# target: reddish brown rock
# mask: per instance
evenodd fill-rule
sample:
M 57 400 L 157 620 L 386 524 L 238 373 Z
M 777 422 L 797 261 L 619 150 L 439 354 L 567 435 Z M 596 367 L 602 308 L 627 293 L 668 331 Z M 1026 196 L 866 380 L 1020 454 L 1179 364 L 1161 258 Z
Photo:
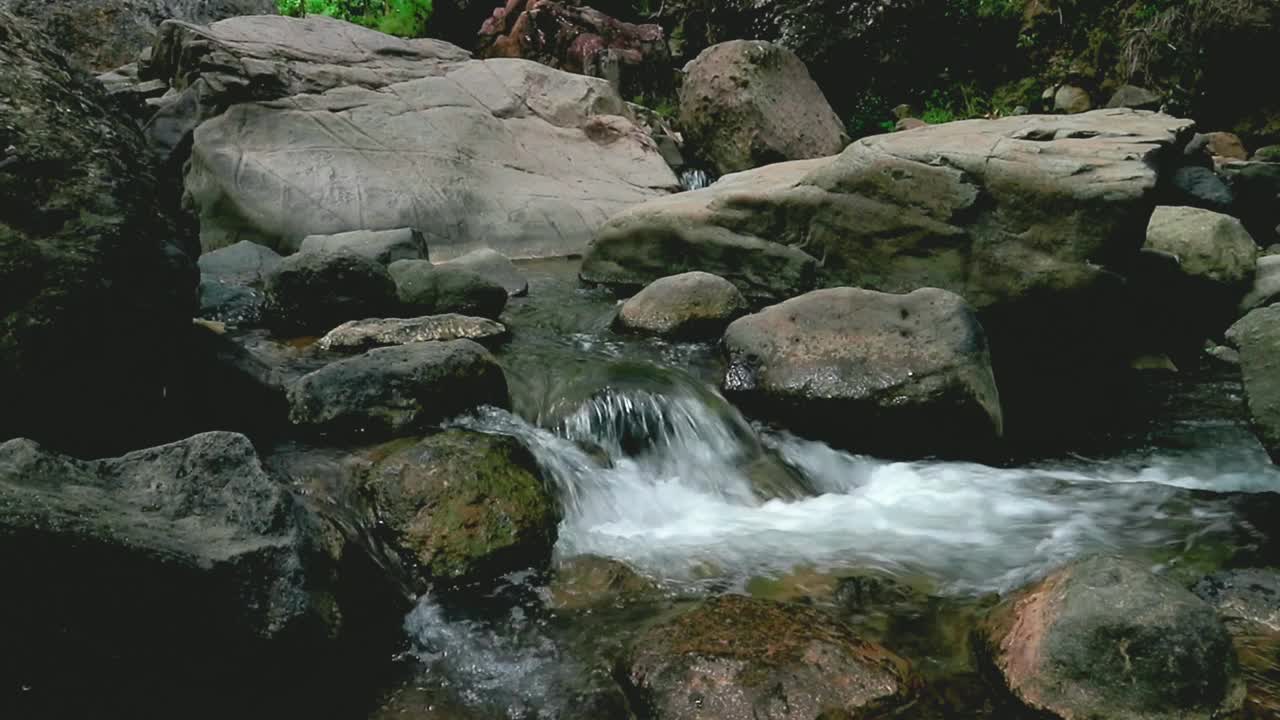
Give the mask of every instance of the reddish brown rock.
M 1206 135 L 1207 148 L 1212 156 L 1235 160 L 1248 160 L 1249 156 L 1241 139 L 1234 134 L 1227 132 L 1213 132 Z
M 504 6 L 496 9 L 480 30 L 477 55 L 484 58 L 522 58 L 536 61 L 562 70 L 606 79 L 628 96 L 654 90 L 665 85 L 669 78 L 665 70 L 669 66 L 670 56 L 663 29 L 655 24 L 633 24 L 620 21 L 590 7 L 578 7 L 552 0 L 508 0 Z

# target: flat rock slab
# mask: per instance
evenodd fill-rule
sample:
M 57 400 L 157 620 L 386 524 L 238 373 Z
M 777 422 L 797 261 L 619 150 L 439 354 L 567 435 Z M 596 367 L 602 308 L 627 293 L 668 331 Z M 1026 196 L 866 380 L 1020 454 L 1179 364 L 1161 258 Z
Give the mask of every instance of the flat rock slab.
M 582 265 L 582 277 L 592 282 L 638 287 L 675 271 L 702 270 L 725 276 L 751 297 L 780 300 L 810 288 L 820 260 L 823 285 L 849 285 L 893 293 L 933 286 L 958 293 L 980 309 L 1093 288 L 1105 270 L 1099 263 L 1132 254 L 1155 201 L 1158 159 L 1184 141 L 1192 122 L 1142 111 L 1115 108 L 1068 116 L 1026 116 L 957 122 L 859 140 L 835 157 L 773 165 L 726 177 L 705 190 L 654 200 L 619 213 L 601 228 Z
M 429 258 L 429 249 L 422 234 L 410 227 L 379 231 L 358 230 L 331 235 L 314 235 L 304 238 L 299 251 L 330 252 L 348 251 L 386 265 L 399 260 L 424 260 Z
M 507 328 L 502 324 L 493 320 L 456 314 L 438 315 L 404 319 L 395 318 L 349 321 L 328 333 L 317 342 L 321 349 L 340 351 L 362 351 L 381 346 L 402 345 L 415 342 L 440 341 L 467 339 L 482 342 L 503 337 L 507 334 Z
M 283 44 L 270 38 L 274 23 L 215 24 L 213 78 L 225 63 L 237 68 L 234 80 L 277 87 L 260 95 L 282 99 L 236 106 L 197 127 L 186 179 L 187 195 L 199 218 L 202 247 L 209 250 L 244 238 L 289 252 L 308 235 L 408 227 L 422 230 L 436 260 L 448 260 L 485 246 L 511 257 L 544 257 L 581 253 L 604 220 L 625 208 L 677 189 L 678 181 L 647 134 L 633 123 L 625 103 L 606 82 L 515 59 L 457 62 L 454 56 L 422 58 L 426 47 L 368 48 L 370 40 L 350 29 L 335 34 L 328 22 L 303 28 L 317 39 L 314 45 Z M 389 68 L 350 63 L 374 57 Z M 360 75 L 343 86 L 330 76 Z M 256 62 L 262 52 L 285 59 Z M 299 61 L 309 71 L 298 81 Z M 289 24 L 287 39 L 302 31 Z

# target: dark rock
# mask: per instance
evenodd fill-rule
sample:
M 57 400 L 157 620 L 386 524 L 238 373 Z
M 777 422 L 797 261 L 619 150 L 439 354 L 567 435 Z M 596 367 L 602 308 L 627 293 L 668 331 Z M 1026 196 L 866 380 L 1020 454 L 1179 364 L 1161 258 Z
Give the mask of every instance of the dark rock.
M 912 692 L 908 663 L 886 649 L 859 639 L 851 628 L 813 608 L 724 595 L 712 599 L 644 633 L 636 640 L 630 663 L 629 678 L 655 715 L 666 720 L 814 720 L 831 717 L 854 717 L 871 710 L 886 711 L 906 702 Z
M 428 260 L 428 248 L 423 234 L 411 227 L 380 231 L 359 230 L 331 235 L 312 235 L 304 238 L 299 248 L 299 252 L 333 252 L 348 251 L 386 265 L 399 260 Z
M 202 275 L 199 290 L 199 304 L 195 316 L 205 320 L 223 323 L 230 326 L 249 327 L 258 325 L 262 319 L 265 302 L 265 296 L 262 291 L 249 286 L 228 282 L 214 276 Z
M 510 571 L 547 566 L 556 537 L 559 510 L 531 453 L 515 438 L 452 429 L 406 447 L 398 446 L 371 469 L 367 483 L 380 522 L 395 536 L 395 543 L 418 568 L 424 582 L 464 582 L 492 580 Z
M 459 267 L 470 271 L 490 281 L 503 286 L 511 297 L 527 295 L 529 287 L 528 280 L 509 258 L 490 248 L 481 248 L 444 263 L 444 265 Z
M 1215 607 L 1232 635 L 1246 681 L 1245 717 L 1254 718 L 1280 717 L 1280 574 L 1271 569 L 1252 568 L 1219 572 L 1203 579 L 1192 588 L 1195 593 Z
M 622 22 L 595 9 L 551 0 L 507 0 L 504 6 L 496 8 L 480 28 L 477 55 L 487 58 L 524 58 L 570 72 L 606 79 L 626 97 L 668 94 L 671 83 L 670 56 L 664 31 L 660 25 Z
M 1221 165 L 1221 173 L 1234 194 L 1236 201 L 1233 214 L 1239 216 L 1259 244 L 1265 247 L 1278 241 L 1277 225 L 1280 225 L 1280 163 L 1260 162 L 1227 162 Z
M 689 143 L 720 174 L 732 173 L 776 162 L 828 156 L 840 152 L 849 140 L 840 121 L 798 57 L 786 48 L 765 41 L 730 41 L 707 49 L 686 67 L 680 94 L 680 124 Z
M 23 717 L 167 717 L 178 707 L 185 718 L 247 717 L 319 711 L 342 699 L 340 678 L 354 688 L 363 665 L 373 665 L 388 652 L 407 604 L 406 587 L 380 569 L 383 561 L 332 515 L 315 512 L 266 472 L 246 437 L 220 431 L 106 460 L 80 461 L 48 451 L 27 439 L 0 444 L 0 565 L 7 587 L 0 599 L 0 629 L 6 640 L 0 665 L 0 704 Z
M 1193 165 L 1178 168 L 1173 172 L 1168 181 L 1169 191 L 1169 204 L 1197 207 L 1223 213 L 1231 213 L 1235 200 L 1234 195 L 1223 179 L 1210 168 Z
M 122 112 L 134 120 L 140 126 L 144 125 L 155 111 L 155 106 L 151 101 L 163 97 L 169 90 L 169 86 L 162 80 L 141 80 L 137 77 L 138 67 L 136 62 L 96 76 L 105 89 L 108 97 Z
M 703 338 L 718 337 L 729 323 L 747 312 L 749 306 L 740 291 L 729 281 L 708 273 L 696 271 L 659 279 L 650 284 L 622 305 L 617 318 L 617 324 L 624 329 L 658 335 L 680 338 Z
M 425 342 L 371 350 L 362 355 L 338 361 L 305 376 L 290 387 L 288 394 L 291 408 L 290 417 L 295 424 L 328 433 L 384 435 L 414 431 L 482 404 L 506 407 L 509 401 L 505 376 L 493 357 L 481 346 L 470 340 L 457 340 L 448 342 Z
M 1244 691 L 1230 637 L 1212 607 L 1183 588 L 1131 562 L 1107 557 L 1096 557 L 1074 563 L 1006 599 L 989 617 L 985 628 L 983 662 L 1020 703 L 1051 718 L 1138 717 L 1154 720 L 1212 719 L 1240 708 Z
M 239 284 L 257 286 L 264 282 L 279 266 L 282 260 L 281 256 L 270 248 L 248 241 L 243 241 L 200 255 L 197 265 L 202 275 L 212 276 L 222 281 Z
M 144 49 L 152 47 L 159 25 L 169 18 L 200 24 L 206 24 L 238 15 L 263 15 L 277 13 L 276 0 L 0 0 L 0 8 L 29 19 L 52 37 L 68 59 L 83 68 L 100 72 L 133 62 Z
M 778 419 L 799 431 L 870 452 L 922 454 L 966 452 L 970 455 L 1002 434 L 1002 412 L 983 330 L 970 306 L 957 295 L 938 289 L 922 289 L 903 296 L 850 288 L 817 290 L 733 322 L 722 339 L 729 362 L 722 386 L 728 396 L 756 411 Z
M 1226 334 L 1228 342 L 1239 349 L 1246 398 L 1255 430 L 1274 460 L 1280 461 L 1280 305 L 1273 305 L 1251 311 L 1229 329 Z
M 348 252 L 330 253 L 296 253 L 284 259 L 268 277 L 265 286 L 267 308 L 272 324 L 281 331 L 305 334 L 320 334 L 348 320 L 387 315 L 396 307 L 396 286 L 386 267 L 373 260 Z
M 1128 108 L 1144 110 L 1158 110 L 1162 102 L 1161 96 L 1145 88 L 1131 85 L 1124 85 L 1117 89 L 1112 95 L 1107 104 L 1106 108 Z
M 341 351 L 363 351 L 374 347 L 405 344 L 417 342 L 465 339 L 483 342 L 503 337 L 507 334 L 507 327 L 493 320 L 452 314 L 405 319 L 372 319 L 351 321 L 342 325 L 326 334 L 317 344 L 321 349 Z
M 194 323 L 191 332 L 187 363 L 185 404 L 197 430 L 217 428 L 242 432 L 257 440 L 277 437 L 289 426 L 286 387 L 305 372 L 295 366 L 290 357 L 253 335 L 232 336 L 212 324 Z
M 188 329 L 195 306 L 196 274 L 191 260 L 173 242 L 179 238 L 173 222 L 157 201 L 158 190 L 139 130 L 112 110 L 99 84 L 67 66 L 63 56 L 33 27 L 0 10 L 0 280 L 0 438 L 27 436 L 57 448 L 93 454 L 111 452 L 167 437 L 165 389 L 175 375 L 176 350 Z
M 397 289 L 400 304 L 409 312 L 427 315 L 453 313 L 497 319 L 508 302 L 508 291 L 500 284 L 466 268 L 444 264 L 436 266 L 426 261 L 404 260 L 393 263 L 389 268 Z

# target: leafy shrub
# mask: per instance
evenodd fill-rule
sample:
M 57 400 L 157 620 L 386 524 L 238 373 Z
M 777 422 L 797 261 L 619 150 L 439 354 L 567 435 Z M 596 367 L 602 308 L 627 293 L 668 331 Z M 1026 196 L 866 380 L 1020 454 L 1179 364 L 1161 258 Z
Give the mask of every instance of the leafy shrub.
M 277 0 L 277 6 L 280 13 L 287 16 L 323 15 L 348 21 L 379 30 L 386 33 L 403 37 L 421 37 L 424 33 L 433 8 L 432 0 Z

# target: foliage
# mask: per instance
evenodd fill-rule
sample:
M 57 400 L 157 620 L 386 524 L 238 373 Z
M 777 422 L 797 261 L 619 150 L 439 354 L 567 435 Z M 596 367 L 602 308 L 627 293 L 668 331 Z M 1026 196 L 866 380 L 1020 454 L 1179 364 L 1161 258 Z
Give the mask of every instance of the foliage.
M 421 37 L 425 32 L 427 22 L 433 10 L 432 0 L 277 0 L 277 6 L 280 13 L 288 16 L 323 15 L 348 21 L 379 30 L 386 33 L 403 37 Z

